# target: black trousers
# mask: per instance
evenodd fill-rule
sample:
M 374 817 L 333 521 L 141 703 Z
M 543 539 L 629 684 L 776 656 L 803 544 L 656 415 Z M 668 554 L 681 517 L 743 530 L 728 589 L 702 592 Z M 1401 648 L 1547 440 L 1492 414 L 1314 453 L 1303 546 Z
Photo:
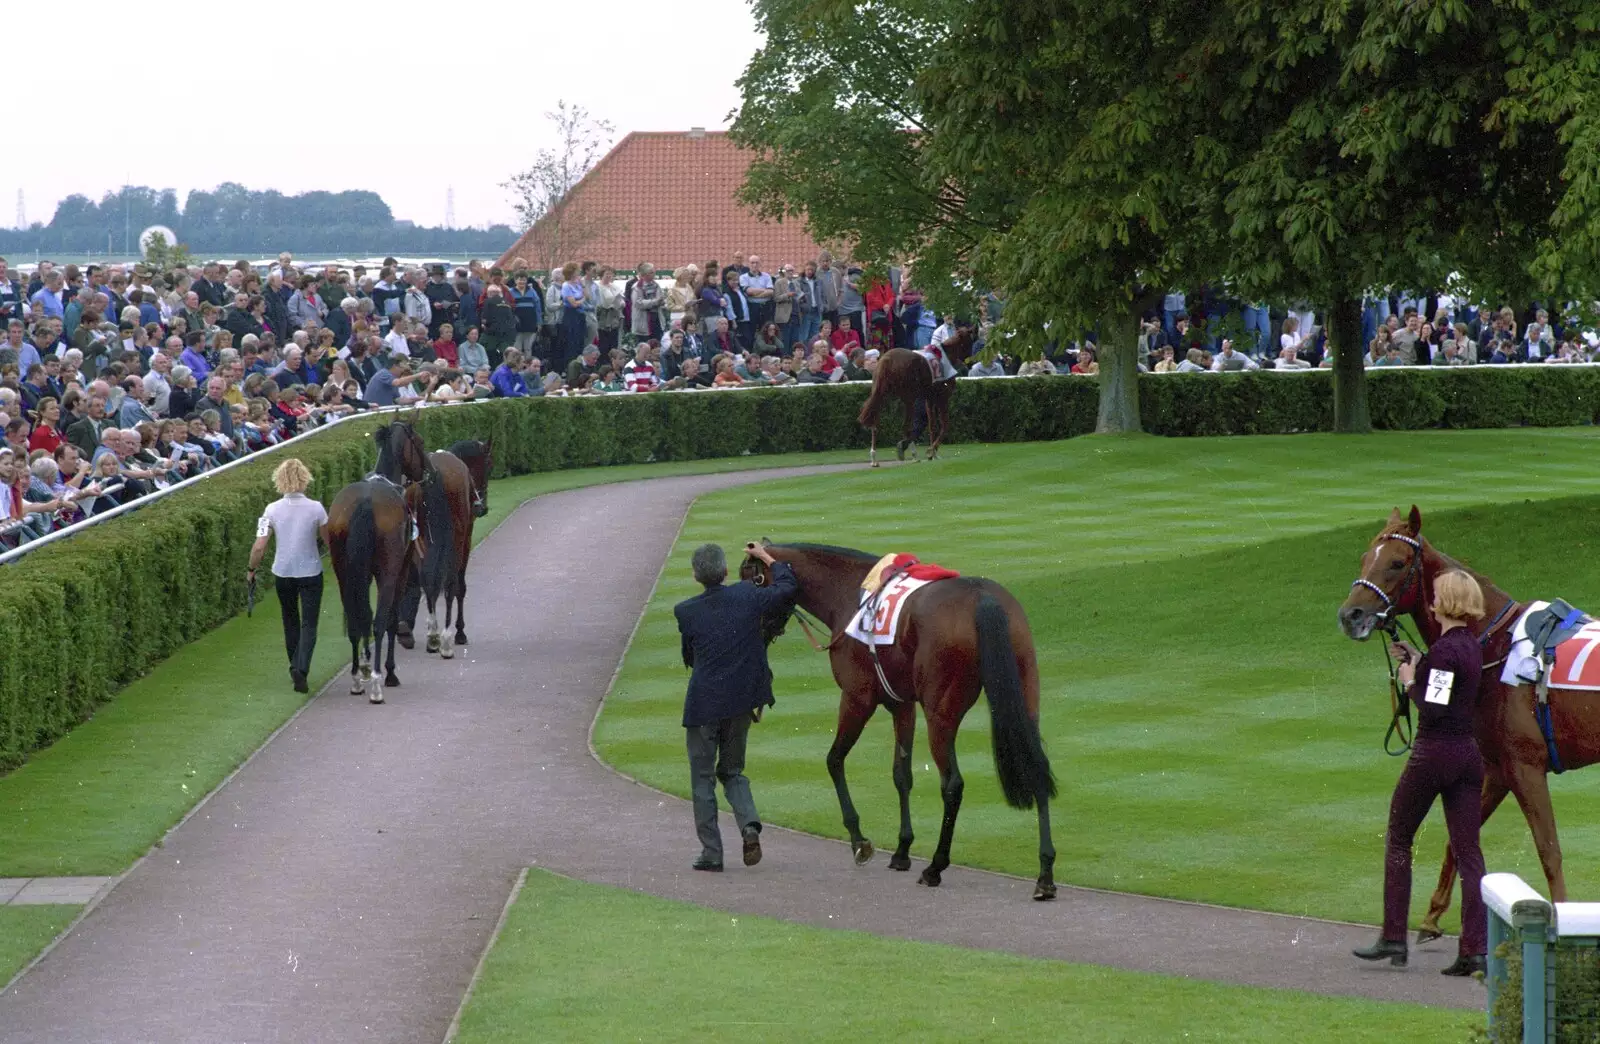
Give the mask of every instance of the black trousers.
M 275 581 L 283 622 L 286 649 L 291 669 L 303 673 L 308 673 L 315 647 L 323 588 L 323 574 L 307 577 L 276 577 Z

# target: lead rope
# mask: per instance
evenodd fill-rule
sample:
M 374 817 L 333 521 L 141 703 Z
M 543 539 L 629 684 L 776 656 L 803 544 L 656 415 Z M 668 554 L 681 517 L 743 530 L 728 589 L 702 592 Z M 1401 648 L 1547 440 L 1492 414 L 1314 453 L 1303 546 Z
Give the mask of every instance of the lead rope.
M 1398 678 L 1398 663 L 1390 652 L 1389 643 L 1385 642 L 1383 646 L 1389 673 L 1391 704 L 1391 719 L 1383 739 L 1383 749 L 1388 756 L 1395 757 L 1402 756 L 1411 750 L 1414 737 L 1410 698 Z M 1383 629 L 1391 640 L 1399 640 L 1401 631 L 1421 655 L 1422 641 L 1400 620 L 1391 619 Z M 1400 743 L 1399 749 L 1391 749 L 1394 740 Z

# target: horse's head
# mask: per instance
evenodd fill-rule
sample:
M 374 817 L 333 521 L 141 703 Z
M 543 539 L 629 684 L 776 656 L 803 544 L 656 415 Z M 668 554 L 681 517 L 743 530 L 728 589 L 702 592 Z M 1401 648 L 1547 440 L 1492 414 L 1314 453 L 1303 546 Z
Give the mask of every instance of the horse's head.
M 1422 595 L 1423 544 L 1421 534 L 1422 519 L 1418 508 L 1413 505 L 1408 516 L 1402 516 L 1397 507 L 1361 558 L 1361 574 L 1352 584 L 1350 593 L 1338 611 L 1339 624 L 1345 635 L 1355 640 L 1366 640 L 1375 629 L 1387 629 L 1397 616 L 1414 611 L 1420 606 Z
M 492 438 L 484 441 L 467 440 L 456 443 L 450 447 L 450 452 L 457 456 L 467 467 L 473 485 L 473 514 L 477 517 L 483 517 L 488 512 L 488 498 L 487 489 L 489 477 L 493 467 Z
M 395 482 L 420 482 L 431 468 L 425 447 L 420 436 L 409 422 L 396 421 L 376 429 L 373 435 L 378 447 L 377 472 Z
M 741 581 L 747 581 L 757 586 L 765 586 L 770 580 L 770 567 L 763 561 L 747 553 L 740 566 L 739 573 Z M 763 615 L 761 627 L 762 639 L 768 646 L 783 634 L 791 617 L 791 612 L 787 610 L 777 610 Z M 763 537 L 761 544 L 777 557 L 781 557 L 779 553 L 783 549 L 774 549 L 770 541 Z

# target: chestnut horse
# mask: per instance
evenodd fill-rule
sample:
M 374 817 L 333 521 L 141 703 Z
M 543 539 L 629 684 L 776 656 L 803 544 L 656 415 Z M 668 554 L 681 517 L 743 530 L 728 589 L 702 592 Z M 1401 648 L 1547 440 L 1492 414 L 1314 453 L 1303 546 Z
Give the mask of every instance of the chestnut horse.
M 871 430 L 871 447 L 869 451 L 871 466 L 878 466 L 876 455 L 877 426 L 882 409 L 889 399 L 898 399 L 904 407 L 904 434 L 897 447 L 897 458 L 904 460 L 908 448 L 914 446 L 918 437 L 915 425 L 917 420 L 925 419 L 930 442 L 929 459 L 935 458 L 948 430 L 949 408 L 954 380 L 935 380 L 932 367 L 927 359 L 913 350 L 894 348 L 882 353 L 874 373 L 871 391 L 858 416 L 858 423 Z M 973 334 L 968 328 L 962 328 L 939 347 L 952 364 L 961 365 L 969 357 L 973 343 Z
M 432 469 L 421 439 L 410 424 L 399 421 L 377 428 L 373 436 L 378 446 L 378 463 L 372 476 L 344 487 L 329 507 L 328 536 L 331 560 L 340 588 L 347 634 L 352 644 L 352 694 L 360 694 L 370 687 L 369 700 L 374 703 L 384 702 L 378 671 L 385 670 L 383 685 L 398 686 L 400 682 L 394 670 L 397 612 L 413 551 L 409 517 L 401 483 L 424 480 Z M 369 596 L 374 578 L 379 588 L 375 614 Z M 387 656 L 382 641 L 388 636 Z
M 938 768 L 944 812 L 936 851 L 919 878 L 922 885 L 937 886 L 950 862 L 951 841 L 964 790 L 954 746 L 956 731 L 982 690 L 988 697 L 996 772 L 1006 801 L 1015 808 L 1037 807 L 1040 869 L 1033 898 L 1045 901 L 1056 897 L 1048 804 L 1057 786 L 1038 731 L 1039 681 L 1034 645 L 1023 608 L 1005 588 L 989 579 L 965 577 L 937 581 L 914 592 L 903 606 L 898 642 L 872 650 L 843 633 L 860 606 L 860 585 L 879 558 L 856 550 L 812 544 L 766 545 L 773 559 L 793 566 L 799 585 L 798 605 L 822 622 L 834 637 L 826 648 L 841 696 L 837 733 L 826 759 L 857 865 L 870 861 L 875 847 L 862 833 L 844 776 L 844 761 L 877 707 L 883 704 L 893 716 L 895 740 L 893 779 L 900 798 L 899 844 L 888 865 L 892 870 L 909 870 L 913 835 L 909 803 L 916 705 L 922 704 L 933 759 Z M 740 576 L 760 585 L 768 581 L 768 566 L 747 555 Z M 764 636 L 769 643 L 782 632 L 792 611 L 784 610 L 764 622 Z
M 1535 694 L 1532 684 L 1506 685 L 1499 678 L 1511 645 L 1515 622 L 1526 608 L 1484 576 L 1439 551 L 1423 538 L 1421 514 L 1414 505 L 1407 517 L 1396 510 L 1362 557 L 1362 571 L 1337 615 L 1342 630 L 1350 639 L 1367 640 L 1376 629 L 1391 629 L 1397 616 L 1409 614 L 1423 640 L 1430 644 L 1441 634 L 1429 611 L 1436 577 L 1455 568 L 1473 575 L 1483 590 L 1486 616 L 1472 626 L 1483 648 L 1484 671 L 1480 683 L 1475 732 L 1485 769 L 1480 816 L 1486 822 L 1508 794 L 1514 795 L 1529 825 L 1553 901 L 1566 901 L 1566 890 L 1560 849 L 1547 779 L 1550 764 L 1546 745 L 1535 715 Z M 1554 739 L 1561 766 L 1574 770 L 1600 761 L 1600 693 L 1552 688 L 1549 701 Z M 1447 845 L 1443 868 L 1427 914 L 1417 933 L 1418 943 L 1440 937 L 1439 918 L 1449 907 L 1456 871 L 1453 855 Z

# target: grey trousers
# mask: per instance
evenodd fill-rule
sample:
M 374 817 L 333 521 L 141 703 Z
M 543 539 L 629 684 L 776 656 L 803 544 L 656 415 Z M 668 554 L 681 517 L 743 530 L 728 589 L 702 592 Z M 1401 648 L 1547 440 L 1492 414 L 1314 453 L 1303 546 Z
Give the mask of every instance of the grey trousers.
M 753 829 L 760 831 L 760 824 L 747 778 L 743 774 L 747 739 L 752 720 L 749 714 L 741 714 L 715 723 L 686 729 L 696 830 L 702 845 L 702 858 L 721 863 L 723 851 L 717 813 L 716 783 L 719 779 L 741 832 Z

